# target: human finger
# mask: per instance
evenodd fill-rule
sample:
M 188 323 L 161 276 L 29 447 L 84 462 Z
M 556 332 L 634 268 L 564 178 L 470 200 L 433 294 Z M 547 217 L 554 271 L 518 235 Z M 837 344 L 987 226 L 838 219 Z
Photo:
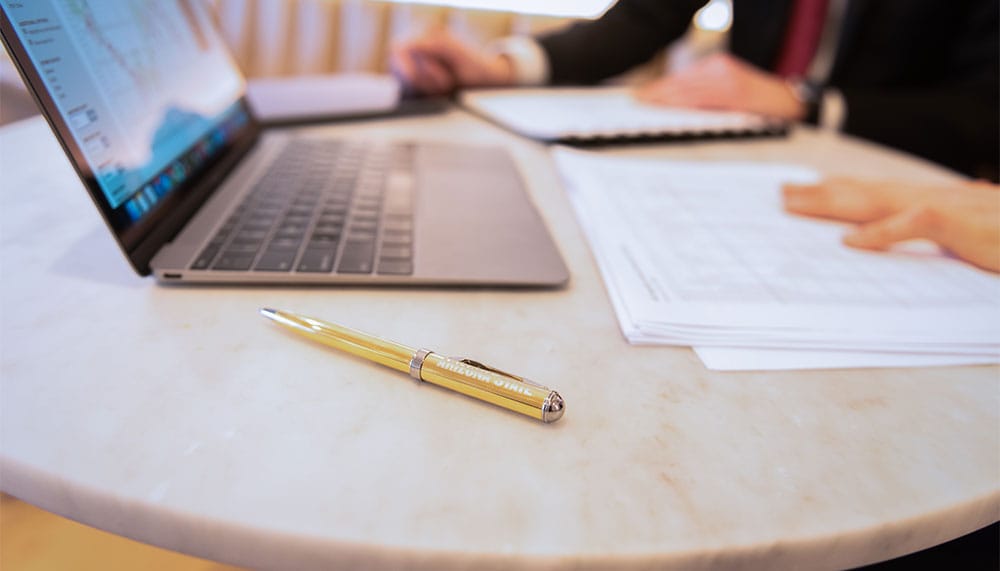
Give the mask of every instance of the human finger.
M 696 96 L 691 92 L 680 90 L 665 91 L 653 92 L 641 94 L 637 98 L 640 102 L 652 105 L 663 106 L 688 107 L 696 107 L 702 100 Z
M 874 187 L 846 179 L 833 179 L 814 184 L 785 184 L 782 189 L 783 204 L 787 211 L 797 214 L 855 222 L 868 222 L 884 217 L 893 213 Z
M 447 94 L 454 90 L 455 86 L 455 79 L 451 70 L 442 62 L 435 58 L 426 54 L 417 54 L 414 60 L 418 71 L 417 75 L 420 79 L 420 87 L 423 92 L 430 95 L 442 95 Z
M 512 65 L 508 58 L 493 54 L 489 54 L 469 45 L 450 34 L 439 34 L 417 41 L 415 46 L 418 51 L 432 57 L 449 75 L 452 89 L 460 87 L 508 85 L 512 83 Z
M 461 40 L 450 34 L 444 33 L 431 38 L 428 43 L 430 48 L 444 61 L 455 64 L 468 61 L 474 59 L 473 54 L 476 53 L 475 49 Z
M 857 248 L 881 250 L 886 249 L 896 243 L 912 239 L 925 238 L 940 243 L 941 234 L 940 217 L 936 211 L 923 205 L 917 205 L 891 216 L 859 226 L 843 237 L 844 244 Z
M 696 82 L 671 78 L 665 78 L 646 86 L 637 91 L 635 95 L 637 100 L 649 104 L 694 107 L 716 106 L 718 99 L 710 85 L 706 85 Z
M 659 92 L 682 89 L 697 84 L 712 83 L 714 73 L 710 71 L 711 67 L 706 65 L 703 60 L 682 69 L 677 70 L 670 73 L 648 83 L 637 90 L 637 94 L 640 93 L 649 94 Z
M 434 51 L 427 49 L 426 41 L 420 40 L 413 40 L 393 47 L 390 59 L 390 67 L 392 72 L 409 90 L 423 94 L 440 94 L 446 89 L 449 82 L 446 78 L 447 72 L 438 65 L 429 62 L 435 59 Z
M 393 75 L 405 86 L 412 88 L 416 88 L 417 76 L 416 62 L 415 62 L 409 45 L 394 46 L 391 52 L 390 59 L 390 69 Z
M 874 250 L 885 250 L 897 243 L 912 239 L 927 239 L 936 243 L 944 249 L 959 258 L 989 271 L 1000 272 L 1000 232 L 994 220 L 978 228 L 975 221 L 970 222 L 964 218 L 948 220 L 947 215 L 927 205 L 917 205 L 885 219 L 863 225 L 843 237 L 844 243 L 852 247 Z
M 636 100 L 649 103 L 661 100 L 663 92 L 669 89 L 670 78 L 664 77 L 636 88 L 633 92 L 633 96 Z

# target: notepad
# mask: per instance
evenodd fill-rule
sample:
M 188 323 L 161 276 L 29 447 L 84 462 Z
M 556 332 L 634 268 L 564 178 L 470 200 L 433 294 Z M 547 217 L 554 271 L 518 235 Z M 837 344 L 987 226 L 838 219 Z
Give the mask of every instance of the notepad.
M 657 139 L 661 140 L 783 135 L 788 131 L 785 122 L 749 113 L 692 109 L 651 105 L 637 101 L 628 87 L 575 87 L 571 88 L 546 88 L 467 90 L 460 94 L 459 101 L 465 107 L 506 128 L 525 136 L 543 141 L 573 144 L 604 143 L 619 140 Z

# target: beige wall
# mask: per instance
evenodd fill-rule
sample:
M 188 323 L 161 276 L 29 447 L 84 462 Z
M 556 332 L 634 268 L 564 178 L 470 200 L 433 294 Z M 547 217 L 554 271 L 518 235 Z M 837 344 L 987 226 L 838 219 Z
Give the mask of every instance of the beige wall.
M 445 26 L 469 41 L 482 43 L 504 35 L 536 32 L 563 25 L 567 22 L 562 19 L 497 12 L 463 10 L 441 7 L 391 3 L 372 0 L 209 0 L 210 5 L 215 9 L 220 27 L 248 76 L 265 76 L 352 71 L 386 71 L 389 50 L 392 42 L 412 36 L 431 26 Z

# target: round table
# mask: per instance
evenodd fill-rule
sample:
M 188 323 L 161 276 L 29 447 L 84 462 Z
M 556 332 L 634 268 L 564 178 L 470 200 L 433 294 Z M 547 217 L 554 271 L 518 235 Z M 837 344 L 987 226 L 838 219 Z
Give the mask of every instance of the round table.
M 132 274 L 44 122 L 36 118 L 0 128 L 0 482 L 4 491 L 55 513 L 132 538 L 203 557 L 261 568 L 572 569 L 842 568 L 890 558 L 952 539 L 1000 519 L 1000 369 L 994 366 L 905 369 L 721 373 L 706 370 L 688 348 L 631 346 L 623 339 L 594 262 L 545 148 L 456 110 L 440 115 L 316 127 L 348 136 L 437 139 L 502 144 L 511 150 L 573 276 L 562 290 L 242 287 L 164 287 Z M 432 386 L 417 387 L 403 374 L 286 335 L 256 313 L 266 305 L 335 321 L 397 341 L 476 359 L 536 379 L 560 391 L 567 401 L 566 417 L 550 426 Z M 824 173 L 946 181 L 957 176 L 923 161 L 835 134 L 797 128 L 788 138 L 626 147 L 613 153 L 688 159 L 730 159 L 789 162 L 812 166 Z

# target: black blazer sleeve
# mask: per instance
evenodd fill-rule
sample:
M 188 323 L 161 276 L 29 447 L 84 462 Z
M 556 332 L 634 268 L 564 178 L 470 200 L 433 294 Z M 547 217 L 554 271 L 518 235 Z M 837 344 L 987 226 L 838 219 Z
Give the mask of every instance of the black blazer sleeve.
M 707 0 L 621 0 L 598 20 L 577 23 L 564 30 L 537 38 L 547 55 L 550 67 L 550 81 L 557 84 L 576 83 L 593 83 L 622 73 L 635 66 L 648 60 L 666 45 L 683 35 L 696 11 L 705 4 Z

